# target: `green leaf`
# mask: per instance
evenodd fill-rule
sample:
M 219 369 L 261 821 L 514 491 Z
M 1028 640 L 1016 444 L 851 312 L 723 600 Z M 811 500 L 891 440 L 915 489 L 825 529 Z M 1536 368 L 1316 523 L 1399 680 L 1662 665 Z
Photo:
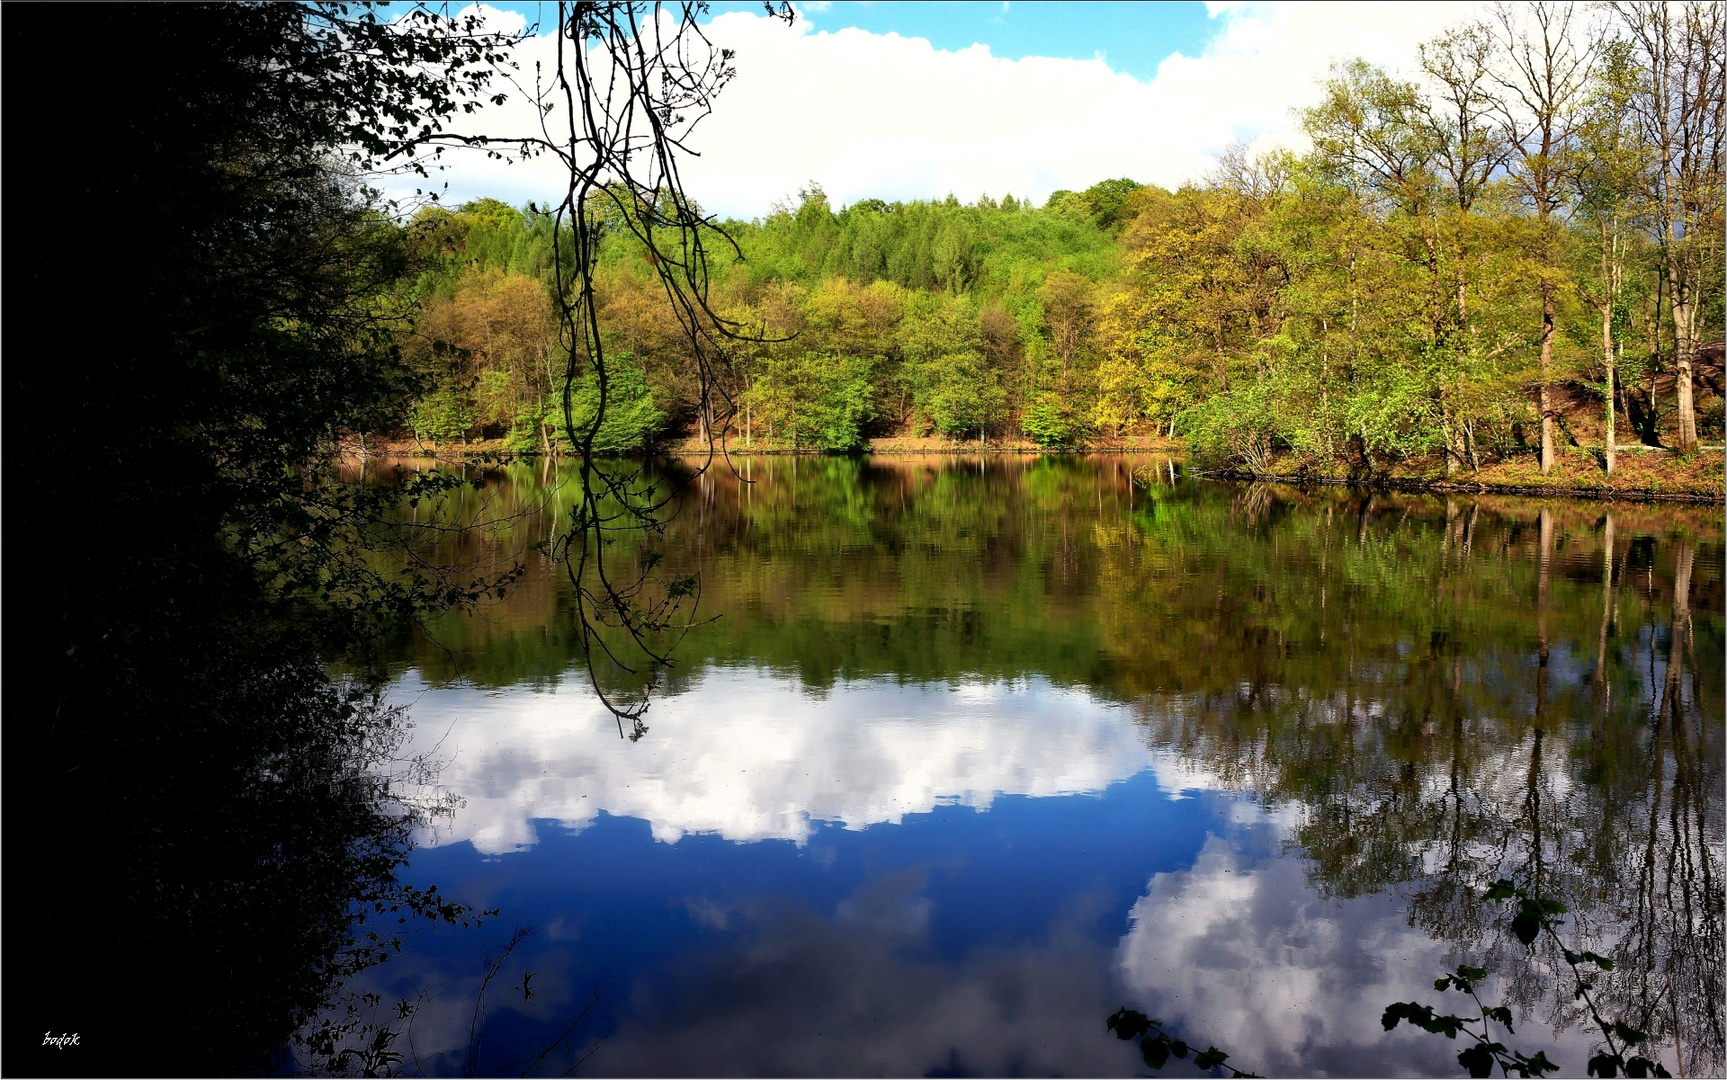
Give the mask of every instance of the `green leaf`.
M 1136 1010 L 1131 1010 L 1123 1007 L 1109 1017 L 1106 1022 L 1107 1029 L 1116 1033 L 1119 1040 L 1126 1041 L 1142 1035 L 1148 1030 L 1152 1023 L 1146 1015 Z
M 1627 1046 L 1635 1046 L 1647 1040 L 1647 1034 L 1620 1021 L 1615 1021 L 1612 1026 L 1614 1031 Z
M 1196 1055 L 1194 1061 L 1194 1065 L 1201 1070 L 1207 1070 L 1222 1064 L 1229 1055 L 1219 1050 L 1214 1046 L 1210 1046 L 1207 1050 Z
M 1490 1077 L 1495 1063 L 1493 1054 L 1485 1044 L 1477 1043 L 1459 1052 L 1456 1059 L 1467 1071 L 1472 1078 Z
M 1152 1069 L 1161 1069 L 1168 1061 L 1170 1049 L 1166 1040 L 1161 1037 L 1146 1037 L 1141 1044 L 1142 1056 L 1146 1064 Z
M 1455 1038 L 1467 1022 L 1464 1018 L 1453 1014 L 1434 1017 L 1422 1025 L 1428 1032 L 1445 1034 L 1449 1038 Z
M 1524 901 L 1524 909 L 1512 920 L 1511 929 L 1518 940 L 1525 945 L 1531 945 L 1540 933 L 1541 919 L 1539 914 L 1528 901 Z

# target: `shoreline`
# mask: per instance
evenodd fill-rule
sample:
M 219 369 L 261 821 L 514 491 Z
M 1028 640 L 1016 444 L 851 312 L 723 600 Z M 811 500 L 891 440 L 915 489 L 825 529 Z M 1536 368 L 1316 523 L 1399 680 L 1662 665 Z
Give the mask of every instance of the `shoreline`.
M 1516 458 L 1487 465 L 1468 480 L 1418 472 L 1355 472 L 1339 475 L 1297 466 L 1257 473 L 1236 469 L 1208 469 L 1195 466 L 1185 443 L 1163 439 L 1124 439 L 1109 444 L 1054 450 L 1023 441 L 964 444 L 942 439 L 873 439 L 868 447 L 847 455 L 804 449 L 729 446 L 725 449 L 731 458 L 852 456 L 917 457 L 1156 455 L 1183 459 L 1183 470 L 1198 478 L 1311 486 L 1334 486 L 1412 493 L 1505 495 L 1527 497 L 1561 497 L 1606 502 L 1679 503 L 1697 505 L 1727 505 L 1727 464 L 1719 447 L 1709 446 L 1684 459 L 1661 448 L 1626 447 L 1612 481 L 1608 481 L 1591 453 L 1574 448 L 1560 456 L 1550 474 L 1541 474 L 1532 462 Z M 543 454 L 519 453 L 483 443 L 436 447 L 391 442 L 364 451 L 350 443 L 344 446 L 341 457 L 352 462 L 364 458 L 420 458 L 457 464 L 538 460 Z M 706 458 L 710 447 L 688 441 L 664 447 L 656 453 L 679 458 Z
M 1631 487 L 1536 485 L 1446 481 L 1388 475 L 1364 477 L 1331 477 L 1304 473 L 1257 474 L 1228 470 L 1193 470 L 1192 475 L 1207 479 L 1286 484 L 1293 486 L 1332 486 L 1411 493 L 1502 495 L 1526 497 L 1562 497 L 1604 502 L 1680 503 L 1691 505 L 1727 505 L 1727 492 L 1662 491 Z

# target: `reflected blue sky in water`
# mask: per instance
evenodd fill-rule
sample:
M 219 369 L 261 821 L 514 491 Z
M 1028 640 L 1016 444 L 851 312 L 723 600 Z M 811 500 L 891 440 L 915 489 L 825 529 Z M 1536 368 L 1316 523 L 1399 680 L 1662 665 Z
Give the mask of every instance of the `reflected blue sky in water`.
M 863 680 L 814 695 L 768 672 L 715 670 L 690 693 L 663 700 L 644 743 L 622 743 L 573 682 L 552 693 L 427 690 L 407 680 L 427 745 L 444 754 L 443 788 L 467 802 L 414 856 L 413 879 L 502 914 L 477 931 L 417 931 L 405 955 L 370 977 L 387 997 L 437 994 L 415 1025 L 415 1049 L 428 1073 L 461 1073 L 482 958 L 520 925 L 534 929 L 490 988 L 479 1073 L 504 1072 L 551 1040 L 601 983 L 611 988 L 572 1038 L 572 1055 L 601 1046 L 580 1071 L 592 1075 L 1118 1075 L 1136 1071 L 1133 1050 L 1103 1034 L 1102 1018 L 1126 1000 L 1146 1007 L 1261 1070 L 1365 1074 L 1450 1073 L 1455 1045 L 1406 1030 L 1386 1037 L 1376 1021 L 1386 1002 L 1422 995 L 1449 955 L 1408 924 L 1396 895 L 1324 900 L 1309 886 L 1301 859 L 1284 853 L 1285 820 L 1163 752 L 1152 751 L 1130 711 L 1040 682 L 932 688 Z M 910 740 L 913 759 L 880 761 L 897 736 Z M 1582 1048 L 1574 1035 L 1560 1045 L 1577 1061 Z M 1009 759 L 978 755 L 993 740 Z
M 514 1074 L 606 983 L 610 991 L 538 1073 L 554 1076 L 598 1044 L 581 1075 L 1121 1075 L 1144 1071 L 1133 1050 L 1104 1033 L 1103 1018 L 1128 1003 L 1263 1074 L 1456 1075 L 1458 1043 L 1405 1027 L 1387 1035 L 1379 1017 L 1396 1000 L 1458 1008 L 1432 982 L 1461 961 L 1488 967 L 1487 998 L 1515 1008 L 1515 1046 L 1579 1071 L 1592 1050 L 1546 957 L 1531 958 L 1480 894 L 1496 875 L 1539 875 L 1573 907 L 1576 942 L 1621 957 L 1614 1008 L 1639 1016 L 1666 1000 L 1642 992 L 1670 969 L 1699 986 L 1719 977 L 1719 936 L 1678 928 L 1683 903 L 1627 908 L 1627 882 L 1645 852 L 1678 848 L 1719 881 L 1719 520 L 1686 511 L 1190 484 L 1104 460 L 755 462 L 753 487 L 718 472 L 692 488 L 667 537 L 670 565 L 700 573 L 715 622 L 689 635 L 636 743 L 623 741 L 575 658 L 561 568 L 531 562 L 519 591 L 473 618 L 446 620 L 404 654 L 392 698 L 414 718 L 407 756 L 423 755 L 436 779 L 420 796 L 460 803 L 420 837 L 410 876 L 500 914 L 479 931 L 415 930 L 402 957 L 365 977 L 387 1000 L 427 994 L 412 1031 L 408 1071 L 462 1074 L 484 958 L 521 925 L 535 928 L 489 987 L 477 1074 Z M 507 469 L 488 481 L 501 499 L 536 497 L 546 479 Z M 545 538 L 552 523 L 528 514 L 484 558 Z M 1684 1004 L 1692 1039 L 1718 1020 L 1700 995 Z M 1667 1055 L 1672 1023 L 1653 1013 Z

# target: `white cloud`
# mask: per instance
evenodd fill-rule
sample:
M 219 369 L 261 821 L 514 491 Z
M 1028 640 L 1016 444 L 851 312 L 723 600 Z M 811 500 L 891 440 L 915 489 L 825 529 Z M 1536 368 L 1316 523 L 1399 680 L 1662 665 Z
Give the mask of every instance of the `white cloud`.
M 500 854 L 535 844 L 534 820 L 553 820 L 580 829 L 602 812 L 647 820 L 656 839 L 672 843 L 686 833 L 714 833 L 731 840 L 806 839 L 819 820 L 856 829 L 953 804 L 987 808 L 999 793 L 1041 796 L 1093 793 L 1152 767 L 1168 791 L 1205 785 L 1208 778 L 1182 773 L 1163 751 L 1151 751 L 1127 710 L 1042 682 L 909 686 L 874 680 L 843 684 L 818 697 L 791 681 L 756 670 L 718 669 L 707 672 L 693 689 L 653 705 L 647 737 L 634 744 L 619 740 L 615 721 L 598 706 L 585 682 L 571 678 L 560 691 L 493 693 L 466 687 L 427 690 L 412 673 L 395 690 L 396 699 L 409 704 L 416 724 L 412 752 L 443 761 L 438 786 L 466 804 L 425 840 L 434 843 L 470 840 L 481 853 Z
M 754 217 L 813 178 L 841 205 L 866 197 L 900 199 L 1013 194 L 1041 199 L 1055 188 L 1080 189 L 1115 175 L 1171 186 L 1204 176 L 1216 151 L 1237 138 L 1257 146 L 1300 143 L 1294 111 L 1316 99 L 1316 85 L 1334 61 L 1358 56 L 1412 74 L 1419 43 L 1482 10 L 1477 2 L 1210 4 L 1217 34 L 1199 57 L 1170 56 L 1149 84 L 1112 70 L 1103 59 L 997 58 L 982 44 L 955 51 L 935 49 L 927 40 L 851 29 L 817 32 L 803 19 L 792 26 L 744 11 L 714 17 L 708 31 L 716 44 L 736 50 L 738 73 L 690 144 L 703 155 L 685 168 L 687 188 L 711 211 Z M 455 199 L 486 193 L 515 201 L 546 198 L 562 187 L 546 160 L 507 167 L 468 155 L 444 176 Z M 483 113 L 479 125 L 492 135 L 522 129 L 532 112 L 517 102 Z M 550 38 L 538 38 L 520 47 L 523 75 L 531 86 L 534 60 L 550 61 Z
M 1253 865 L 1223 839 L 1213 836 L 1190 869 L 1153 875 L 1145 895 L 1134 906 L 1117 954 L 1122 983 L 1141 1003 L 1187 1038 L 1209 1041 L 1232 1053 L 1232 1064 L 1268 1075 L 1357 1075 L 1439 1075 L 1455 1071 L 1454 1055 L 1462 1045 L 1406 1027 L 1386 1034 L 1378 1021 L 1386 1005 L 1413 1000 L 1464 1011 L 1453 995 L 1436 993 L 1431 982 L 1457 962 L 1449 946 L 1410 926 L 1401 899 L 1393 893 L 1330 900 L 1314 893 L 1303 859 L 1277 858 Z M 1574 1029 L 1555 1032 L 1535 1017 L 1523 1016 L 1517 1022 L 1517 1048 L 1529 1054 L 1538 1048 L 1573 1068 L 1588 1057 L 1588 1033 Z M 1504 993 L 1497 978 L 1487 987 L 1490 999 Z

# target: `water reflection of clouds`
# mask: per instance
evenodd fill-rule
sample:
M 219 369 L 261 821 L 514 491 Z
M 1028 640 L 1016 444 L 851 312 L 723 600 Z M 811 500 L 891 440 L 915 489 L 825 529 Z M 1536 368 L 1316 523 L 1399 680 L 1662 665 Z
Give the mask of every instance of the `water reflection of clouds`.
M 656 704 L 648 737 L 629 745 L 586 693 L 491 695 L 468 687 L 426 691 L 409 680 L 420 744 L 446 761 L 441 783 L 467 801 L 440 842 L 472 841 L 479 854 L 499 854 L 535 844 L 534 821 L 553 821 L 581 835 L 548 843 L 545 858 L 494 866 L 499 874 L 592 872 L 609 858 L 640 861 L 645 845 L 680 859 L 675 868 L 639 872 L 659 913 L 626 920 L 629 944 L 664 936 L 665 950 L 621 968 L 619 1009 L 592 1031 L 609 1034 L 596 1071 L 616 1075 L 1121 1073 L 1137 1067 L 1132 1049 L 1102 1035 L 1102 1018 L 1126 1000 L 1172 1022 L 1183 1035 L 1223 1045 L 1244 1066 L 1269 1074 L 1451 1074 L 1458 1043 L 1411 1030 L 1383 1033 L 1378 1015 L 1396 999 L 1445 1004 L 1431 981 L 1458 959 L 1410 925 L 1395 894 L 1330 900 L 1315 893 L 1306 863 L 1283 850 L 1300 806 L 1264 806 L 1247 794 L 1172 803 L 1183 792 L 1229 788 L 1197 758 L 1148 747 L 1147 728 L 1122 709 L 1040 681 L 927 686 L 875 681 L 843 684 L 818 697 L 769 672 L 712 670 L 689 692 Z M 1056 870 L 1036 857 L 1033 878 L 1061 877 L 1035 918 L 1008 934 L 985 892 L 1017 893 L 1031 882 L 996 878 L 994 868 L 1032 854 L 992 838 L 1005 824 L 971 832 L 929 816 L 945 803 L 1014 815 L 1019 830 L 1045 814 L 1082 848 L 1108 848 L 1105 837 L 1067 817 L 1097 794 L 1096 811 L 1131 833 L 1171 829 L 1143 800 L 1195 817 L 1192 844 L 1170 861 L 1108 860 L 1126 879 L 1104 887 L 1088 863 Z M 521 962 L 553 977 L 563 1008 L 577 1001 L 595 963 L 622 948 L 614 914 L 594 916 L 579 942 L 550 932 Z M 564 884 L 523 891 L 508 902 L 514 915 L 550 927 L 604 899 L 577 899 Z M 1517 1046 L 1572 1064 L 1588 1058 L 1580 1039 L 1519 1023 Z M 421 1030 L 432 1049 L 460 1048 L 465 1023 L 439 1015 Z M 824 892 L 839 836 L 842 867 L 874 867 L 837 892 Z M 773 846 L 736 841 L 793 840 L 810 870 L 787 870 Z M 638 829 L 638 841 L 564 848 L 620 829 Z M 998 926 L 992 933 L 954 936 L 955 920 Z M 523 1023 L 549 1022 L 524 1004 Z
M 1316 895 L 1301 859 L 1247 860 L 1225 838 L 1211 837 L 1190 869 L 1154 875 L 1133 909 L 1116 957 L 1124 987 L 1158 1015 L 1193 1037 L 1208 1039 L 1227 1049 L 1241 1066 L 1268 1075 L 1444 1075 L 1456 1072 L 1457 1043 L 1404 1027 L 1387 1036 L 1378 1019 L 1389 1002 L 1417 1000 L 1465 1013 L 1464 1001 L 1434 992 L 1432 981 L 1455 963 L 1446 946 L 1409 926 L 1401 898 L 1384 894 L 1337 900 Z M 1574 1031 L 1555 1037 L 1534 1024 L 1519 1023 L 1515 1045 L 1529 1053 L 1543 1047 L 1553 1059 L 1575 1066 L 1587 1059 L 1586 1039 Z
M 601 1075 L 1118 1075 L 1143 1072 L 1132 1049 L 1104 1035 L 1102 1018 L 1125 1001 L 1146 1008 L 1187 1037 L 1222 1045 L 1238 1063 L 1266 1075 L 1451 1075 L 1459 1043 L 1407 1029 L 1385 1034 L 1377 1019 L 1391 1001 L 1416 999 L 1443 1005 L 1430 980 L 1448 966 L 1444 948 L 1408 926 L 1397 898 L 1383 895 L 1337 901 L 1316 896 L 1300 860 L 1276 854 L 1283 829 L 1247 813 L 1206 842 L 1189 868 L 1156 873 L 1129 911 L 1101 891 L 1078 887 L 1029 933 L 976 940 L 957 950 L 942 947 L 940 925 L 944 872 L 925 863 L 881 868 L 827 901 L 775 890 L 760 895 L 686 895 L 661 910 L 684 912 L 703 932 L 646 969 L 619 971 L 617 1019 L 584 1028 L 575 1051 L 606 1037 L 599 1055 L 583 1070 Z M 575 954 L 597 948 L 550 934 L 520 966 L 542 972 L 557 1007 L 499 998 L 496 1052 L 510 1058 L 511 1013 L 545 1027 L 578 1007 L 593 975 Z M 418 1052 L 462 1054 L 468 1016 L 445 1008 L 418 1029 Z M 1538 1025 L 1520 1022 L 1514 1044 L 1575 1066 L 1588 1056 L 1577 1031 L 1555 1040 Z M 441 1004 L 472 1002 L 478 980 L 469 963 L 444 989 Z M 727 846 L 740 854 L 763 845 Z
M 926 872 L 911 868 L 870 878 L 827 914 L 785 904 L 761 904 L 730 915 L 743 940 L 732 947 L 684 960 L 676 986 L 634 994 L 631 1015 L 607 1041 L 593 1069 L 607 1075 L 794 1075 L 1118 1075 L 1134 1066 L 1133 1053 L 1103 1033 L 1102 1018 L 1119 1003 L 1111 1000 L 1108 947 L 1087 931 L 1096 913 L 1079 909 L 1063 914 L 1033 940 L 974 948 L 957 961 L 942 958 L 931 944 Z
M 407 954 L 367 978 L 389 1002 L 429 988 L 436 1006 L 414 1030 L 421 1057 L 453 1050 L 432 1071 L 460 1067 L 471 1015 L 451 1006 L 476 1000 L 482 946 L 496 950 L 513 923 L 537 927 L 493 988 L 514 986 L 529 969 L 558 1005 L 505 992 L 492 997 L 484 1075 L 545 1044 L 602 978 L 615 990 L 582 1026 L 574 1053 L 606 1036 L 605 1046 L 581 1074 L 726 1075 L 887 1073 L 893 1075 L 1036 1072 L 1111 1075 L 1135 1068 L 1136 1056 L 1104 1033 L 1101 1019 L 1121 1003 L 1112 958 L 1128 912 L 1151 870 L 1189 866 L 1215 819 L 1206 800 L 1170 801 L 1147 772 L 1098 794 L 1043 798 L 999 795 L 987 813 L 956 805 L 859 830 L 817 822 L 807 843 L 734 843 L 712 833 L 659 843 L 644 820 L 603 815 L 580 832 L 547 827 L 529 855 L 487 859 L 465 843 L 418 851 L 412 868 L 417 883 L 438 882 L 454 899 L 505 913 L 481 929 L 420 933 Z
M 576 682 L 563 692 L 493 694 L 467 687 L 427 689 L 411 673 L 398 688 L 399 699 L 411 702 L 416 729 L 413 749 L 443 762 L 438 783 L 465 804 L 427 843 L 469 841 L 487 855 L 525 849 L 536 843 L 535 818 L 579 830 L 602 812 L 649 821 L 656 839 L 673 843 L 686 833 L 713 833 L 734 841 L 809 839 L 814 821 L 833 821 L 852 829 L 900 820 L 947 803 L 986 809 L 998 794 L 1046 796 L 1093 793 L 1150 768 L 1166 792 L 1222 786 L 1214 778 L 1178 765 L 1171 754 L 1148 750 L 1144 733 L 1123 709 L 1042 681 L 925 686 L 873 681 L 842 684 L 820 697 L 802 691 L 796 681 L 749 669 L 710 670 L 689 692 L 655 702 L 646 736 L 636 745 L 620 741 L 613 721 Z
M 1083 903 L 1071 905 L 1029 939 L 981 945 L 954 959 L 941 955 L 931 929 L 930 871 L 917 865 L 873 875 L 832 905 L 810 905 L 785 896 L 757 897 L 691 912 L 697 920 L 719 932 L 677 955 L 670 979 L 625 972 L 599 976 L 622 1015 L 580 1025 L 568 1050 L 554 1053 L 542 1075 L 555 1075 L 605 1037 L 579 1075 L 626 1076 L 1067 1075 L 1106 1076 L 1135 1072 L 1137 1055 L 1104 1032 L 1103 1018 L 1120 1003 L 1112 987 L 1110 943 L 1093 933 L 1099 912 Z M 535 936 L 493 987 L 505 988 L 533 969 L 538 993 L 531 1002 L 504 990 L 492 995 L 480 1075 L 515 1075 L 498 1069 L 540 1045 L 580 1010 L 597 981 L 575 958 L 580 946 Z M 377 989 L 388 999 L 436 987 L 413 1031 L 413 1062 L 432 1076 L 462 1073 L 480 967 L 411 954 L 366 976 L 362 989 Z

